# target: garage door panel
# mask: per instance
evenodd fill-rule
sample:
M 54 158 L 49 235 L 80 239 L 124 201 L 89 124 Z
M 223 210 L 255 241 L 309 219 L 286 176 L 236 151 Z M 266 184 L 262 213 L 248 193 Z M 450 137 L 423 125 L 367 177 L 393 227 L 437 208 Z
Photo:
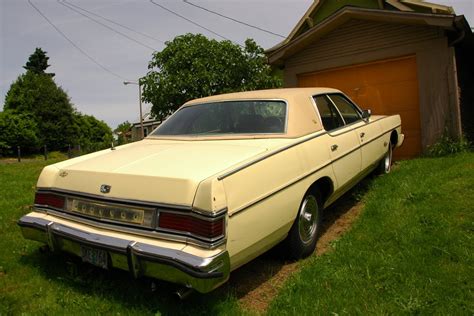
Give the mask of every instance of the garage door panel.
M 378 96 L 377 100 L 373 100 L 380 104 L 385 110 L 392 111 L 397 111 L 407 109 L 416 109 L 418 105 L 417 98 L 418 100 L 418 90 L 413 82 L 404 81 L 391 84 L 375 85 L 373 88 L 374 91 L 372 95 Z
M 412 71 L 416 68 L 416 62 L 414 57 L 409 59 L 405 59 L 401 62 L 398 60 L 394 62 L 394 61 L 379 62 L 362 67 L 359 68 L 359 72 L 370 85 L 381 84 L 394 83 L 398 81 L 416 81 L 417 79 L 416 71 Z
M 402 129 L 405 136 L 405 141 L 403 146 L 395 152 L 395 157 L 402 158 L 413 157 L 421 153 L 421 135 L 418 88 L 416 60 L 415 55 L 401 58 L 381 61 L 365 64 L 328 70 L 315 73 L 304 74 L 298 75 L 298 87 L 329 87 L 336 88 L 344 92 L 362 108 L 371 109 L 372 113 L 389 115 L 400 114 L 402 121 Z

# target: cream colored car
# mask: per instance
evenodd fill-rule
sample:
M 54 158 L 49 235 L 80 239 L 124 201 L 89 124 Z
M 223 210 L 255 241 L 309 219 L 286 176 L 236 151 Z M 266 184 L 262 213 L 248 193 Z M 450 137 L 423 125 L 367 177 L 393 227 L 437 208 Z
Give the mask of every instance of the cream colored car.
M 45 167 L 38 180 L 33 212 L 22 217 L 18 222 L 25 238 L 43 242 L 56 251 L 65 251 L 81 257 L 83 261 L 105 268 L 117 268 L 129 271 L 134 277 L 149 276 L 177 283 L 204 293 L 214 289 L 228 280 L 230 272 L 284 240 L 290 258 L 306 257 L 313 252 L 319 234 L 322 210 L 374 169 L 384 173 L 390 172 L 392 149 L 403 144 L 400 116 L 371 116 L 369 111 L 363 111 L 338 90 L 323 88 L 296 88 L 234 93 L 193 100 L 185 104 L 144 140 L 72 159 Z

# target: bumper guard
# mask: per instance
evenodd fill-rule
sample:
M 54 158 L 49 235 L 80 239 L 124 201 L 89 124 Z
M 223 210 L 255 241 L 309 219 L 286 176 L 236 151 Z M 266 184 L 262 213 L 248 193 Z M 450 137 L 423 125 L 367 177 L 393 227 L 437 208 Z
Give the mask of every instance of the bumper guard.
M 228 280 L 230 269 L 230 263 L 227 251 L 222 252 L 215 256 L 204 258 L 181 251 L 152 245 L 128 239 L 124 239 L 88 232 L 49 220 L 44 219 L 33 216 L 25 215 L 18 222 L 24 238 L 46 243 L 54 251 L 65 251 L 81 257 L 81 246 L 85 246 L 106 251 L 109 257 L 110 266 L 128 271 L 136 278 L 143 276 L 153 277 L 158 279 L 181 284 L 194 289 L 203 294 L 211 291 Z

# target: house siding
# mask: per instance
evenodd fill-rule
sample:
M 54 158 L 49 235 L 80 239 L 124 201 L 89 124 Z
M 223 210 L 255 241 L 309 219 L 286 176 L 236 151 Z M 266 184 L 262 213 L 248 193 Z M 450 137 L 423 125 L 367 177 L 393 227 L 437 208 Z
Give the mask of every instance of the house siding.
M 286 87 L 298 87 L 298 75 L 320 71 L 410 55 L 416 55 L 417 72 L 419 83 L 419 101 L 421 120 L 421 143 L 424 150 L 438 140 L 446 128 L 452 136 L 459 136 L 461 132 L 458 94 L 456 90 L 457 86 L 454 51 L 448 44 L 448 40 L 444 31 L 438 27 L 419 26 L 359 20 L 351 20 L 321 38 L 298 53 L 285 60 L 284 83 Z
M 405 45 L 413 44 L 438 38 L 445 36 L 439 29 L 428 27 L 415 27 L 406 25 L 382 23 L 355 20 L 351 20 L 339 28 L 330 33 L 286 61 L 286 66 L 290 68 L 303 65 L 311 64 L 316 61 L 321 62 L 332 59 L 350 56 L 357 54 L 365 54 L 376 50 L 393 48 Z

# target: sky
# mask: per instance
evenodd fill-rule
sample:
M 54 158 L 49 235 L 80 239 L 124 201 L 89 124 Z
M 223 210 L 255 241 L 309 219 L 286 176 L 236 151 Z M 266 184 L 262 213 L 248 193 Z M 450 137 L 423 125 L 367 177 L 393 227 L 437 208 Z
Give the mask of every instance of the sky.
M 187 33 L 200 33 L 210 38 L 219 39 L 226 38 L 242 45 L 247 38 L 252 38 L 261 46 L 266 49 L 278 44 L 283 38 L 223 18 L 200 9 L 179 0 L 152 0 L 158 4 L 206 28 L 202 28 L 171 13 L 147 0 L 66 0 L 70 7 L 55 0 L 0 0 L 0 111 L 9 87 L 24 70 L 23 66 L 37 47 L 41 47 L 50 58 L 48 72 L 55 73 L 54 81 L 68 93 L 76 110 L 104 121 L 113 129 L 123 121 L 137 122 L 139 117 L 138 85 L 124 85 L 123 81 L 135 81 L 146 74 L 154 50 L 159 51 L 165 47 L 164 42 L 170 41 L 176 36 Z M 189 0 L 190 2 L 283 36 L 287 36 L 311 4 L 313 0 Z M 431 2 L 452 6 L 458 15 L 464 14 L 470 25 L 474 27 L 474 0 L 432 0 Z M 33 6 L 37 8 L 67 37 L 78 47 L 75 47 L 58 33 Z M 99 24 L 81 15 L 77 11 L 90 16 L 108 27 Z M 104 20 L 80 9 L 84 9 L 108 19 Z M 151 107 L 144 103 L 144 112 Z M 122 24 L 123 28 L 111 22 Z M 116 34 L 111 28 L 123 34 Z

